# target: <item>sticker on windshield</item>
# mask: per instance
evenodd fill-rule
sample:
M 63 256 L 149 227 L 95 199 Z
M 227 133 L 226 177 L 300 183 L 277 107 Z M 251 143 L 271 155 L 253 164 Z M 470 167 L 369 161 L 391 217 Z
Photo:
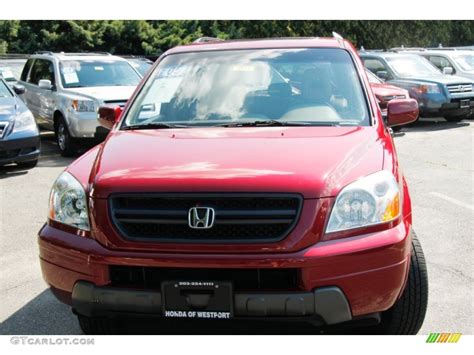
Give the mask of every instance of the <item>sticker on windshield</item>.
M 102 66 L 95 66 L 94 69 L 96 71 L 104 71 L 104 67 Z
M 73 72 L 63 73 L 64 80 L 66 84 L 72 84 L 80 82 L 76 72 L 74 70 Z

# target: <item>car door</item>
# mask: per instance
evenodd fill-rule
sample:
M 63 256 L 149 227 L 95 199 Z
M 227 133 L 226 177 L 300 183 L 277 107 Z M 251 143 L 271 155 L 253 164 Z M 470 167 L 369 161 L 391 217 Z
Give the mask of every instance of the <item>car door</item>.
M 29 106 L 36 118 L 38 123 L 50 129 L 53 129 L 53 115 L 56 96 L 55 90 L 56 84 L 54 72 L 54 65 L 52 61 L 45 59 L 36 59 L 34 62 L 27 81 L 29 94 L 27 94 L 27 101 Z M 40 80 L 50 80 L 52 84 L 52 89 L 42 88 L 38 86 Z
M 26 88 L 25 93 L 21 95 L 22 99 L 36 118 L 37 115 L 36 110 L 33 106 L 34 100 L 32 95 L 34 95 L 34 91 L 30 82 L 30 73 L 36 59 L 31 58 L 27 60 L 27 61 L 22 71 L 20 78 L 20 84 Z

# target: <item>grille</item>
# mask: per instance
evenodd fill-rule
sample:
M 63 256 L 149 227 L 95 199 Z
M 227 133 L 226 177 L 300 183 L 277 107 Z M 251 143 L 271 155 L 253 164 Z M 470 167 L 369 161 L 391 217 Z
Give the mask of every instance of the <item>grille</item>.
M 148 289 L 160 289 L 162 281 L 229 281 L 233 283 L 234 289 L 238 291 L 263 290 L 298 290 L 298 269 L 230 269 L 180 268 L 169 268 L 126 266 L 110 266 L 109 269 L 112 286 Z
M 395 99 L 404 99 L 407 97 L 404 95 L 388 95 L 390 96 L 385 96 L 383 97 L 384 101 L 388 102 L 389 101 Z
M 0 122 L 0 139 L 3 138 L 3 137 L 6 132 L 8 126 L 8 122 Z
M 112 195 L 109 200 L 110 211 L 113 222 L 123 237 L 127 239 L 145 241 L 196 243 L 246 243 L 269 242 L 281 240 L 291 231 L 298 219 L 302 204 L 302 199 L 300 195 L 290 194 L 156 194 L 152 195 L 136 194 Z M 193 229 L 188 224 L 188 218 L 189 210 L 193 207 L 209 207 L 214 209 L 215 213 L 214 225 L 208 229 Z
M 103 102 L 106 104 L 115 105 L 121 106 L 119 107 L 124 108 L 127 102 L 127 100 L 107 100 Z
M 448 85 L 447 87 L 449 92 L 452 93 L 465 93 L 472 92 L 473 90 L 473 85 L 471 84 L 457 84 L 453 85 Z

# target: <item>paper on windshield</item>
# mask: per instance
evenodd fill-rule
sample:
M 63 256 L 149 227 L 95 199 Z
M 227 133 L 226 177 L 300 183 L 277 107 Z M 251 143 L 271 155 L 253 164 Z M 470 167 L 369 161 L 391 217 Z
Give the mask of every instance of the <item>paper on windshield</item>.
M 65 83 L 68 84 L 72 84 L 80 82 L 76 72 L 71 72 L 69 73 L 63 73 Z

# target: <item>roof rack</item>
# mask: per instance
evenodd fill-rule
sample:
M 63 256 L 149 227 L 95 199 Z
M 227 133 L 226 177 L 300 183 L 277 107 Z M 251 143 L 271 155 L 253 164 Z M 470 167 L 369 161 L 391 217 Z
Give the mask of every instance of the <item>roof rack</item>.
M 410 51 L 422 51 L 426 49 L 422 47 L 406 47 L 402 45 L 403 46 L 398 47 L 394 47 L 389 49 L 389 51 L 397 52 Z
M 66 52 L 60 51 L 62 52 L 42 51 L 35 51 L 34 54 L 39 54 L 54 55 L 73 56 L 84 56 L 103 55 L 112 55 L 111 53 L 107 52 Z
M 59 52 L 58 54 L 66 56 L 86 56 L 103 55 L 107 55 L 111 56 L 112 54 L 108 52 Z
M 34 54 L 45 54 L 52 55 L 55 54 L 51 51 L 35 51 Z
M 429 50 L 431 51 L 436 50 L 441 51 L 439 50 L 446 51 L 454 51 L 458 50 L 456 48 L 448 47 L 429 47 L 424 50 Z
M 201 37 L 193 41 L 192 43 L 207 43 L 212 42 L 223 41 L 222 39 L 214 37 L 204 36 L 205 37 Z
M 9 59 L 27 59 L 29 56 L 29 54 L 13 53 L 6 53 L 4 54 L 0 54 L 0 59 L 4 60 Z

